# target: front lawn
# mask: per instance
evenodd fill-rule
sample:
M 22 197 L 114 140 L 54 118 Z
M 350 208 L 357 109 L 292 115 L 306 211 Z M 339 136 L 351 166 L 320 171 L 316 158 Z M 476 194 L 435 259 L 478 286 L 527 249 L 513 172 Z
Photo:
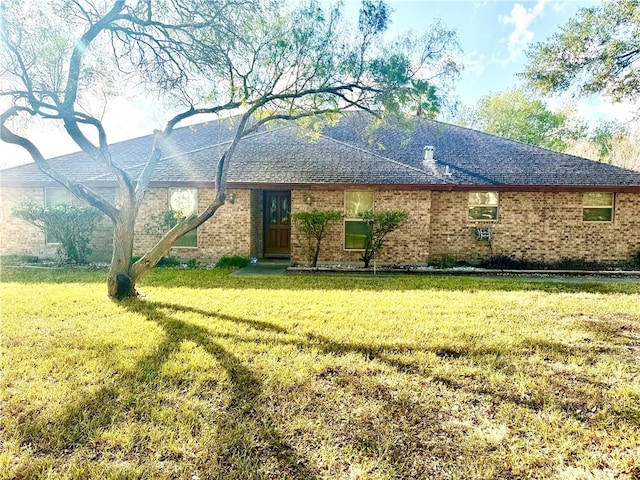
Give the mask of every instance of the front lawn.
M 156 270 L 141 284 L 143 299 L 117 304 L 107 299 L 103 272 L 5 268 L 1 274 L 2 344 L 0 388 L 0 479 L 9 479 L 401 479 L 638 479 L 640 470 L 640 284 L 531 282 L 509 279 L 429 277 L 368 278 L 301 276 L 235 278 L 212 271 Z

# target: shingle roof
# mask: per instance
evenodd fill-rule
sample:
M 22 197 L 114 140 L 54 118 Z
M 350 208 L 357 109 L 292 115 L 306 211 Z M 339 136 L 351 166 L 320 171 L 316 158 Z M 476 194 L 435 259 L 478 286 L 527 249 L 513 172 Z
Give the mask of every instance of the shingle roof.
M 349 113 L 337 125 L 325 127 L 318 138 L 306 135 L 295 124 L 285 124 L 261 131 L 242 140 L 229 165 L 228 183 L 261 185 L 332 184 L 421 185 L 436 188 L 448 188 L 482 186 L 559 187 L 640 187 L 640 173 L 570 155 L 563 154 L 465 128 L 427 119 L 413 119 L 409 127 L 393 127 L 388 124 L 369 133 L 368 127 L 371 117 L 360 113 Z M 233 134 L 227 122 L 211 122 L 175 130 L 171 138 L 171 151 L 166 153 L 154 174 L 152 182 L 213 182 L 216 160 L 224 151 Z M 153 142 L 153 136 L 145 136 L 112 145 L 112 158 L 136 179 L 139 174 Z M 52 164 L 74 179 L 103 183 L 111 178 L 104 168 L 87 159 L 81 152 L 51 159 Z M 46 183 L 50 180 L 32 164 L 3 170 L 0 181 L 5 185 Z M 434 161 L 424 166 L 423 161 L 423 148 L 428 145 L 434 147 Z

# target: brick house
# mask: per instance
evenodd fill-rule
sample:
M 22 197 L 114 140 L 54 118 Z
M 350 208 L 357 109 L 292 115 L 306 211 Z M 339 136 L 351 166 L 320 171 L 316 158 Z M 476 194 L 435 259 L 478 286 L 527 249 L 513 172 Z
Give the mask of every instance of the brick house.
M 227 203 L 205 224 L 179 240 L 170 255 L 183 258 L 214 259 L 231 255 L 290 258 L 292 263 L 304 264 L 306 260 L 290 220 L 290 212 L 331 209 L 345 212 L 344 220 L 333 224 L 320 253 L 320 262 L 358 262 L 360 254 L 358 210 L 408 210 L 411 216 L 402 228 L 392 233 L 377 260 L 381 263 L 421 263 L 438 258 L 475 259 L 504 254 L 535 261 L 552 261 L 567 257 L 609 262 L 624 261 L 640 249 L 640 173 L 516 142 L 465 128 L 425 119 L 413 119 L 411 128 L 384 126 L 368 134 L 369 117 L 356 113 L 345 115 L 337 125 L 324 128 L 320 134 L 312 134 L 293 124 L 277 125 L 243 139 L 231 162 L 227 182 Z M 173 148 L 159 164 L 138 219 L 135 248 L 139 254 L 156 241 L 159 218 L 164 211 L 202 209 L 212 199 L 215 162 L 232 136 L 226 124 L 213 122 L 177 129 L 172 136 Z M 57 245 L 36 228 L 10 214 L 15 205 L 31 201 L 50 205 L 77 200 L 39 171 L 33 164 L 3 170 L 0 180 L 2 224 L 0 254 L 54 255 Z M 50 160 L 55 167 L 110 196 L 115 195 L 115 184 L 101 167 L 90 162 L 79 152 Z M 154 139 L 150 135 L 112 145 L 114 160 L 136 178 Z M 111 223 L 103 219 L 92 243 L 97 260 L 108 260 L 111 248 Z

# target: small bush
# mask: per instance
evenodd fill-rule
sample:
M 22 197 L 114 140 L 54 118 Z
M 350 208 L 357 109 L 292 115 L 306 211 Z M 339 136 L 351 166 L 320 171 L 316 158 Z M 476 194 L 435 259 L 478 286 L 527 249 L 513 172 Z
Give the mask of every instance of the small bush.
M 25 255 L 5 255 L 0 257 L 0 264 L 7 265 L 35 264 L 41 263 L 41 259 L 37 256 Z
M 630 269 L 636 270 L 640 269 L 640 251 L 638 251 L 633 254 L 632 255 L 628 265 Z
M 441 269 L 445 269 L 457 267 L 470 266 L 470 263 L 464 260 L 458 260 L 453 258 L 447 257 L 442 257 L 444 258 L 434 259 L 430 260 L 427 264 L 428 266 Z
M 505 255 L 495 255 L 489 258 L 480 261 L 475 265 L 480 268 L 510 270 L 572 270 L 595 271 L 614 270 L 617 265 L 602 263 L 581 258 L 563 258 L 554 262 L 536 262 Z
M 494 269 L 521 270 L 535 268 L 532 263 L 522 259 L 519 259 L 513 256 L 505 255 L 494 255 L 489 258 L 479 261 L 476 266 L 480 268 Z
M 343 216 L 341 212 L 336 210 L 320 211 L 315 209 L 309 212 L 300 212 L 292 214 L 292 218 L 300 234 L 298 239 L 305 251 L 309 263 L 311 267 L 316 267 L 319 255 L 321 243 L 326 234 L 329 223 L 340 220 Z
M 164 257 L 157 263 L 156 267 L 177 267 L 181 265 L 182 264 L 181 260 L 177 259 L 173 257 Z
M 194 259 L 191 259 L 187 261 L 187 267 L 193 269 L 197 268 L 200 266 L 200 262 L 198 260 Z
M 377 212 L 367 211 L 358 215 L 363 221 L 366 226 L 366 237 L 364 247 L 364 252 L 360 258 L 364 263 L 364 267 L 368 268 L 370 262 L 378 252 L 382 249 L 386 235 L 394 231 L 403 225 L 409 217 L 408 211 L 382 211 Z
M 216 263 L 215 268 L 243 268 L 249 265 L 249 259 L 245 257 L 239 256 L 232 256 L 230 257 L 221 257 Z

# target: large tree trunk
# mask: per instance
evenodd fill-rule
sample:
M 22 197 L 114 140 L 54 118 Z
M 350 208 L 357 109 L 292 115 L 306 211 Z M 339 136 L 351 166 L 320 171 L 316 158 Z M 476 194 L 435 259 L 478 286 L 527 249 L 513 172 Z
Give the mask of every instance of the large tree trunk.
M 132 297 L 137 295 L 135 287 L 135 279 L 131 274 L 131 264 L 133 252 L 134 233 L 136 213 L 135 208 L 131 207 L 127 208 L 123 207 L 117 220 L 114 224 L 114 230 L 112 258 L 107 281 L 109 298 L 121 300 L 128 297 Z

